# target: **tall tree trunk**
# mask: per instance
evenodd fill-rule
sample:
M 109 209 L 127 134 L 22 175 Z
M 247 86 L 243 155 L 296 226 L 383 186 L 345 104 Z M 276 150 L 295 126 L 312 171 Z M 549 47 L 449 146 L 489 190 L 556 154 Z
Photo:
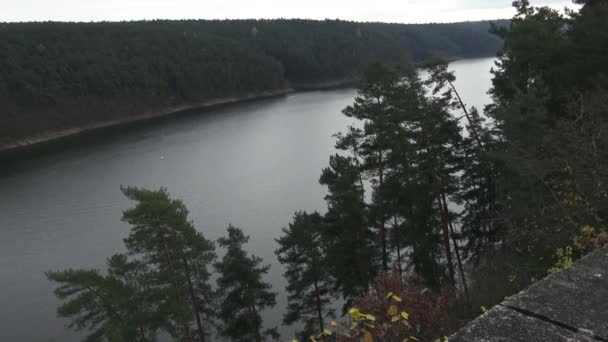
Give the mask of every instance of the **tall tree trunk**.
M 323 331 L 325 327 L 324 326 L 324 321 L 322 313 L 322 305 L 317 281 L 315 278 L 314 285 L 316 301 L 316 307 L 318 316 L 319 324 L 319 331 Z M 325 338 L 324 334 L 322 338 L 325 342 Z
M 400 237 L 398 234 L 398 227 L 397 218 L 395 215 L 394 220 L 394 226 L 393 228 L 397 235 L 396 238 L 397 259 L 398 261 L 398 269 L 400 277 L 400 283 L 402 283 L 403 274 L 402 265 L 401 248 L 400 241 Z
M 147 340 L 144 328 L 142 327 L 144 326 L 139 326 L 139 333 L 141 340 L 141 341 L 145 341 Z
M 356 146 L 354 146 L 353 149 L 353 154 L 355 162 L 358 172 L 358 177 L 361 188 L 361 192 L 362 192 L 361 196 L 361 200 L 364 204 L 365 200 L 365 196 L 364 185 L 363 176 L 361 170 L 362 169 L 361 164 L 359 158 L 360 158 Z
M 183 264 L 188 285 L 191 302 L 193 307 L 193 311 L 195 315 L 200 341 L 203 342 L 205 341 L 205 333 L 203 327 L 201 318 L 197 303 L 197 299 L 194 290 L 187 260 L 185 257 L 182 257 Z
M 256 325 L 255 327 L 255 331 L 254 331 L 256 342 L 262 342 L 262 338 L 259 325 Z M 258 315 L 257 310 L 255 306 L 255 302 L 254 301 L 253 296 L 251 296 L 252 298 L 250 304 L 250 309 L 252 312 L 252 316 L 257 317 Z
M 459 102 L 460 106 L 464 113 L 467 120 L 468 121 L 470 130 L 475 140 L 479 146 L 481 152 L 485 152 L 485 149 L 476 128 L 473 123 L 467 108 L 462 99 L 460 95 L 451 81 L 448 80 L 448 83 L 451 88 L 453 92 L 456 96 Z
M 479 148 L 477 156 L 480 158 L 479 162 L 488 165 L 486 161 L 481 156 L 486 153 L 485 147 L 480 137 L 476 127 L 473 123 L 467 108 L 455 86 L 452 82 L 448 80 L 448 83 L 453 92 L 456 96 L 460 106 L 463 111 L 468 122 L 469 123 L 468 128 L 471 132 Z M 490 235 L 493 228 L 493 223 L 494 217 L 497 213 L 494 195 L 495 191 L 494 176 L 491 169 L 486 170 L 487 174 L 488 198 L 487 197 L 488 205 L 488 209 L 484 208 L 488 220 L 487 229 Z M 493 238 L 488 236 L 488 243 L 493 244 Z
M 382 249 L 382 258 L 383 268 L 385 272 L 388 272 L 388 258 L 386 238 L 386 229 L 384 207 L 384 200 L 383 195 L 379 196 L 380 200 L 379 206 L 380 224 L 381 243 Z M 383 191 L 384 169 L 383 160 L 383 156 L 382 152 L 379 152 L 379 191 L 381 192 Z
M 167 241 L 162 238 L 164 242 L 165 256 L 167 266 L 169 269 L 171 281 L 173 286 L 175 290 L 175 294 L 176 300 L 180 305 L 183 305 L 183 301 L 182 301 L 180 293 L 175 277 L 175 272 L 170 250 Z M 191 334 L 189 325 L 185 318 L 180 314 L 182 328 L 184 331 L 185 337 L 190 341 L 194 341 Z
M 444 248 L 446 253 L 448 270 L 449 272 L 449 280 L 453 286 L 455 283 L 455 275 L 452 257 L 450 242 L 450 236 L 449 232 L 448 219 L 446 213 L 443 209 L 442 198 L 441 191 L 438 195 L 438 200 L 440 207 L 441 216 L 442 220 L 442 231 Z
M 496 190 L 495 179 L 490 175 L 487 176 L 488 190 L 487 206 L 488 217 L 487 230 L 489 235 L 487 239 L 489 244 L 494 244 L 494 237 L 491 235 L 494 230 L 494 217 L 498 215 L 498 210 L 496 206 Z M 491 170 L 486 171 L 490 172 Z
M 445 212 L 447 217 L 451 236 L 453 241 L 455 254 L 457 259 L 460 277 L 465 295 L 465 299 L 467 304 L 467 310 L 470 310 L 471 303 L 466 278 L 462 261 L 457 241 L 455 237 L 455 233 L 452 222 L 449 216 L 449 212 L 446 198 L 444 193 L 442 193 L 442 199 L 444 212 Z

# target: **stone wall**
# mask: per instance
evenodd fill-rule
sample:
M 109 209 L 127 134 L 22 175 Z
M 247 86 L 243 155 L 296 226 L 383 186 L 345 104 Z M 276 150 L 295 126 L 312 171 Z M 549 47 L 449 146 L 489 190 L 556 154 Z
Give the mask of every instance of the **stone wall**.
M 572 267 L 548 277 L 506 300 L 472 322 L 448 339 L 453 342 L 502 341 L 520 341 L 524 342 L 539 341 L 555 342 L 560 341 L 608 341 L 608 247 L 604 247 L 577 261 Z

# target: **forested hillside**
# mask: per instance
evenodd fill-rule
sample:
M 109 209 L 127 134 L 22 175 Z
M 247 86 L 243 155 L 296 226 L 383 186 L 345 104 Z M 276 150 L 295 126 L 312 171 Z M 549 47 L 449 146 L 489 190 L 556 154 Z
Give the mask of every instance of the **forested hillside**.
M 238 97 L 268 91 L 284 90 L 293 87 L 315 87 L 327 82 L 349 81 L 358 77 L 365 66 L 374 61 L 403 65 L 439 58 L 450 59 L 494 55 L 502 43 L 501 39 L 488 33 L 490 24 L 486 22 L 416 25 L 299 20 L 241 20 L 237 21 L 168 21 L 101 23 L 0 23 L 0 148 L 19 141 L 34 140 L 62 130 L 88 128 L 104 122 L 121 121 L 165 111 L 174 106 L 201 103 L 210 99 Z

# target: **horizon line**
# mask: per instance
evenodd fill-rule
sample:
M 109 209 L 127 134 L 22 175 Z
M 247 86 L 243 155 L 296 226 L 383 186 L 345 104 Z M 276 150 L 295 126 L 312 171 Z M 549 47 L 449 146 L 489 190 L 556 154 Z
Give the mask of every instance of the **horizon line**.
M 382 21 L 378 21 L 368 20 L 370 21 L 348 19 L 332 18 L 319 19 L 296 17 L 277 17 L 273 18 L 226 18 L 222 19 L 216 18 L 211 19 L 207 18 L 184 18 L 180 19 L 162 18 L 156 18 L 152 19 L 148 18 L 121 20 L 91 20 L 87 21 L 81 20 L 55 20 L 51 19 L 47 20 L 10 21 L 4 21 L 0 20 L 0 24 L 39 24 L 46 23 L 69 24 L 84 24 L 107 23 L 123 23 L 146 22 L 154 22 L 207 21 L 211 22 L 216 21 L 220 22 L 225 21 L 307 21 L 322 22 L 331 21 L 366 24 L 379 24 L 402 25 L 421 25 L 470 23 L 481 22 L 486 22 L 510 20 L 513 18 L 506 18 L 478 19 L 452 21 L 404 22 Z

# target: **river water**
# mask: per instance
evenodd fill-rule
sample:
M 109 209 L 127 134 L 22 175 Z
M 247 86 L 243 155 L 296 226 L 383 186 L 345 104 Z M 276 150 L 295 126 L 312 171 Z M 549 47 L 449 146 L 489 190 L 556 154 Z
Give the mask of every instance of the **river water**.
M 344 129 L 351 122 L 340 111 L 352 102 L 356 92 L 352 89 L 298 93 L 284 97 L 238 104 L 186 114 L 128 128 L 113 130 L 57 146 L 42 154 L 21 156 L 19 160 L 3 161 L 0 167 L 0 341 L 79 341 L 83 335 L 65 328 L 66 321 L 56 318 L 55 311 L 59 302 L 53 295 L 53 285 L 46 280 L 44 271 L 71 268 L 102 268 L 108 256 L 123 251 L 122 239 L 127 236 L 130 227 L 120 222 L 121 212 L 132 204 L 121 195 L 120 184 L 153 188 L 166 187 L 172 195 L 184 200 L 198 229 L 210 240 L 223 235 L 229 223 L 242 228 L 251 238 L 247 249 L 273 266 L 266 278 L 279 294 L 276 309 L 264 313 L 266 325 L 279 327 L 286 303 L 282 270 L 275 257 L 275 239 L 296 210 L 325 211 L 324 188 L 317 184 L 321 169 L 327 166 L 329 155 L 335 152 L 333 134 Z M 450 65 L 458 78 L 456 84 L 466 103 L 480 107 L 489 102 L 487 91 L 490 86 L 492 59 L 475 59 L 455 62 Z M 288 335 L 290 329 L 281 329 Z

